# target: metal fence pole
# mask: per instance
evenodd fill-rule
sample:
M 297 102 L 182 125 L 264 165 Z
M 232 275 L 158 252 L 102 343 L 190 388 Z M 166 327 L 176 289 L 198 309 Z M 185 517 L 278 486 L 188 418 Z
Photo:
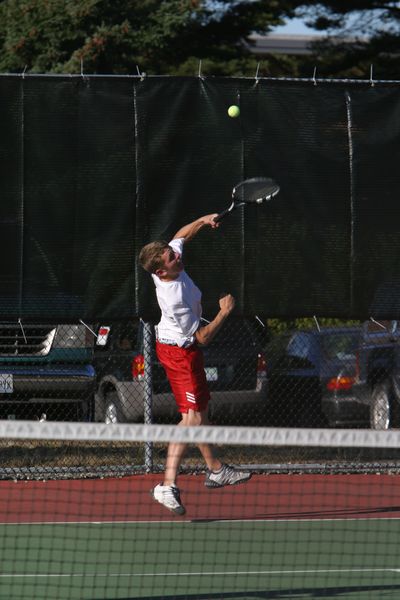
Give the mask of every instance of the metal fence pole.
M 144 329 L 143 328 L 144 337 L 144 348 L 143 352 L 144 358 L 144 424 L 152 424 L 152 392 L 153 388 L 152 381 L 152 353 L 153 331 L 152 325 L 149 323 L 143 323 Z M 145 451 L 144 464 L 146 472 L 151 472 L 153 469 L 153 442 L 145 442 Z

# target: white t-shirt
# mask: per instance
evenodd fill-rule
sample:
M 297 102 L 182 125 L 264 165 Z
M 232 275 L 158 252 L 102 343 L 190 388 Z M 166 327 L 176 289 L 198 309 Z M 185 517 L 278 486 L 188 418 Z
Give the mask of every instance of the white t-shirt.
M 162 281 L 157 275 L 151 274 L 156 288 L 157 299 L 162 314 L 161 319 L 157 327 L 157 339 L 177 343 L 180 347 L 194 342 L 194 334 L 199 326 L 202 312 L 201 299 L 201 292 L 183 269 L 176 279 L 169 281 Z M 184 238 L 177 238 L 168 243 L 181 257 L 183 253 Z

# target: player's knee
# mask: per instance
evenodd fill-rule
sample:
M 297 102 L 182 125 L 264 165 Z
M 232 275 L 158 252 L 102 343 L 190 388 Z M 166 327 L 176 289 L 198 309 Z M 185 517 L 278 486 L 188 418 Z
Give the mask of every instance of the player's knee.
M 187 414 L 185 415 L 186 417 L 186 425 L 191 426 L 197 426 L 205 424 L 205 421 L 203 413 L 198 411 L 189 410 Z

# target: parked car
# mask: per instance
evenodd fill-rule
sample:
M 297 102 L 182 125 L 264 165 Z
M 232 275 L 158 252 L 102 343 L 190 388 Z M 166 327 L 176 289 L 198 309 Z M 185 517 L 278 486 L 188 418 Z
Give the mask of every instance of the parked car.
M 331 384 L 329 392 L 325 392 L 323 399 L 323 410 L 332 424 L 339 425 L 347 424 L 360 425 L 374 429 L 387 429 L 400 426 L 400 330 L 398 321 L 381 321 L 369 320 L 362 325 L 362 335 L 356 353 L 356 361 L 354 367 L 353 359 L 349 357 L 348 366 L 349 376 Z
M 363 338 L 358 354 L 358 369 L 356 381 L 353 387 L 353 393 L 358 398 L 358 403 L 364 407 L 367 415 L 369 426 L 373 429 L 387 429 L 400 426 L 400 328 L 397 320 L 379 322 L 371 320 L 363 325 Z
M 127 422 L 141 422 L 144 418 L 146 399 L 151 401 L 151 418 L 157 421 L 175 422 L 178 415 L 174 399 L 163 368 L 157 359 L 155 353 L 153 327 L 150 326 L 151 337 L 147 347 L 151 357 L 151 364 L 145 372 L 145 357 L 144 323 L 137 319 L 126 323 L 119 323 L 99 326 L 99 335 L 95 351 L 95 366 L 97 374 L 97 388 L 95 398 L 95 419 L 106 423 Z M 230 318 L 224 325 L 211 344 L 204 348 L 205 370 L 212 397 L 210 404 L 210 417 L 214 422 L 239 423 L 257 421 L 259 413 L 265 406 L 265 365 L 261 352 L 260 330 L 256 323 L 248 320 Z M 144 376 L 151 371 L 151 382 Z
M 93 403 L 96 377 L 92 363 L 94 336 L 84 324 L 50 324 L 11 322 L 1 322 L 0 327 L 0 419 L 92 420 L 93 414 Z
M 358 366 L 357 358 L 362 336 L 362 327 L 325 328 L 318 330 L 297 330 L 278 336 L 267 345 L 265 354 L 268 384 L 268 400 L 269 422 L 274 425 L 308 427 L 368 422 L 369 408 L 360 402 L 357 396 L 353 394 L 353 385 L 356 381 Z

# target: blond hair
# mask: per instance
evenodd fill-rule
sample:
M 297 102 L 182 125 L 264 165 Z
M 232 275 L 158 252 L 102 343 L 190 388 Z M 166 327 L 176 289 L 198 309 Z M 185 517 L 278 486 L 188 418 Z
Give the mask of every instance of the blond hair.
M 168 243 L 162 240 L 149 243 L 142 248 L 139 254 L 139 264 L 147 271 L 151 273 L 155 273 L 158 269 L 162 268 L 164 264 L 162 258 L 165 249 L 169 247 Z

